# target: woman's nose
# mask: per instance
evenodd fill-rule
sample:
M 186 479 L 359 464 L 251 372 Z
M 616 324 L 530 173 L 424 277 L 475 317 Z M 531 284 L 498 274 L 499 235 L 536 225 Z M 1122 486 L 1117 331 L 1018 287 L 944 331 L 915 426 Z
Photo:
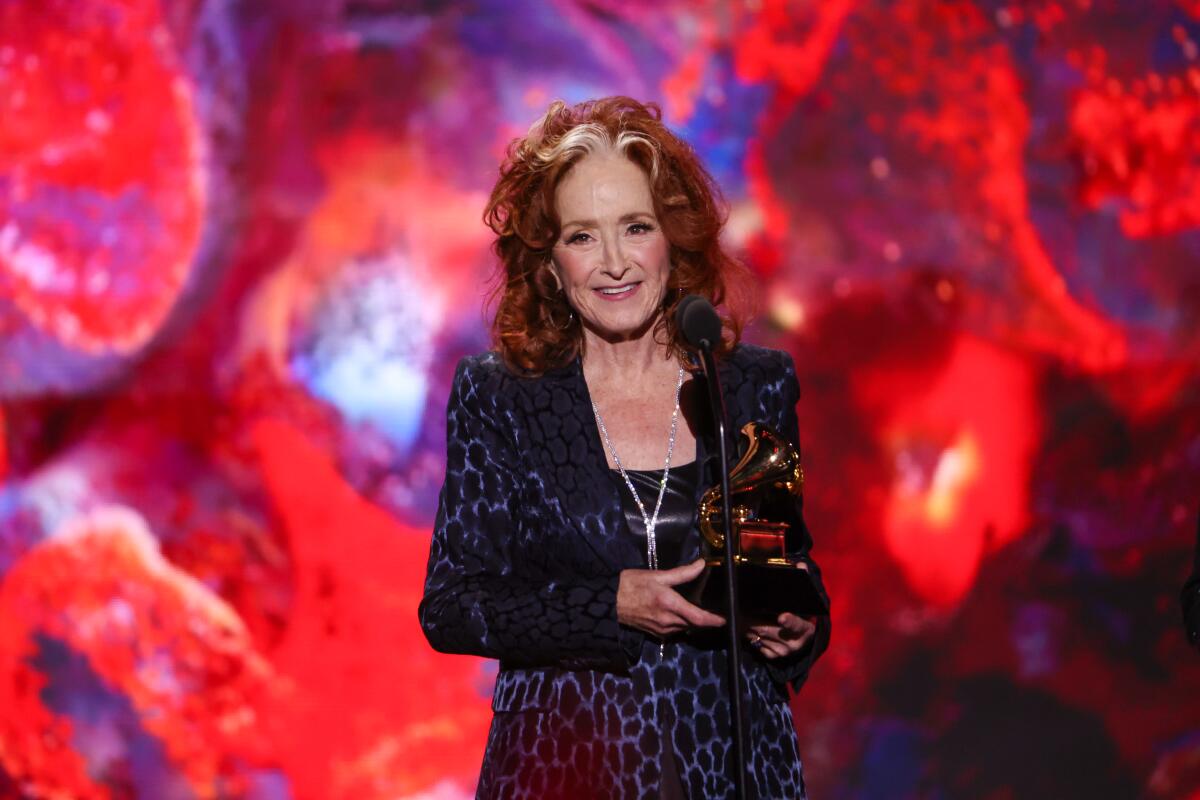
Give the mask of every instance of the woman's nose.
M 603 252 L 602 256 L 603 260 L 602 268 L 605 273 L 615 277 L 619 277 L 625 273 L 629 268 L 628 257 L 618 243 L 614 242 L 606 242 L 603 248 Z

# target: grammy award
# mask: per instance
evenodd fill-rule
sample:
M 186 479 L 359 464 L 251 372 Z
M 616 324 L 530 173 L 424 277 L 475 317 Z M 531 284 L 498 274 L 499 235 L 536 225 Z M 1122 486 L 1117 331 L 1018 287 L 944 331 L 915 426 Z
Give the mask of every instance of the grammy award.
M 783 611 L 803 616 L 828 614 L 828 606 L 805 562 L 794 555 L 799 547 L 799 533 L 792 537 L 789 523 L 772 520 L 789 519 L 795 498 L 802 495 L 803 475 L 798 450 L 778 433 L 761 423 L 749 422 L 740 431 L 748 440 L 748 447 L 730 472 L 729 480 L 732 523 L 739 551 L 735 559 L 738 583 L 739 616 L 747 621 L 774 623 Z M 728 562 L 722 525 L 723 501 L 720 483 L 704 492 L 699 508 L 699 525 L 702 536 L 701 555 L 707 563 L 699 578 L 679 588 L 689 601 L 717 614 L 727 614 L 725 570 Z

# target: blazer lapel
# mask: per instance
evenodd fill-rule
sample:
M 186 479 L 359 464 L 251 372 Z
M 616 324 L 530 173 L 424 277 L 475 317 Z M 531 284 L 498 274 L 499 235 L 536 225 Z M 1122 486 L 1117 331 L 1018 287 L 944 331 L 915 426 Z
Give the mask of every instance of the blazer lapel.
M 521 404 L 528 421 L 530 455 L 539 479 L 554 495 L 573 534 L 582 538 L 589 550 L 611 569 L 626 569 L 643 562 L 643 555 L 628 532 L 616 482 L 612 478 L 594 415 L 580 359 L 576 358 L 568 366 L 547 372 L 542 378 L 523 382 L 525 396 Z M 739 398 L 745 390 L 743 372 L 727 358 L 717 363 L 729 420 L 730 462 L 735 463 L 743 441 L 737 432 L 746 420 Z M 698 435 L 696 457 L 701 463 L 701 478 L 694 493 L 697 506 L 703 492 L 719 481 L 719 451 L 716 445 L 715 426 L 709 424 Z M 699 537 L 693 530 L 693 540 L 685 543 L 684 553 L 699 551 Z M 704 381 L 702 372 L 695 372 L 697 380 Z
M 616 484 L 610 475 L 580 361 L 577 357 L 571 364 L 528 382 L 527 412 L 529 421 L 530 453 L 543 486 L 551 487 L 568 525 L 605 564 L 616 570 L 638 565 L 640 555 L 627 529 Z

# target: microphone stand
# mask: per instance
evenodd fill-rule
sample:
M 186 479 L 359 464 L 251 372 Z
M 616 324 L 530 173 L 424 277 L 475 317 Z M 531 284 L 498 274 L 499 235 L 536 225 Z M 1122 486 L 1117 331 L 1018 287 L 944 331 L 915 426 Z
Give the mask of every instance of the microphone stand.
M 701 341 L 699 348 L 704 369 L 708 377 L 706 382 L 719 445 L 720 474 L 723 512 L 723 527 L 726 555 L 726 585 L 729 613 L 728 625 L 729 635 L 729 695 L 734 737 L 733 743 L 734 781 L 737 799 L 745 800 L 747 788 L 746 762 L 747 736 L 742 700 L 741 647 L 742 632 L 737 612 L 738 603 L 736 563 L 740 552 L 740 543 L 733 533 L 726 423 L 727 415 L 711 343 L 706 339 Z

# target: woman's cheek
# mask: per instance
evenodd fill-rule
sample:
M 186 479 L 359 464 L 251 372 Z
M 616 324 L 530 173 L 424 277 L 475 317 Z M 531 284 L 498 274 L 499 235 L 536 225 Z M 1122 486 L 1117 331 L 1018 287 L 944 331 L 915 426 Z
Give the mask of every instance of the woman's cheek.
M 581 285 L 586 282 L 586 275 L 581 272 L 578 259 L 560 257 L 556 259 L 555 271 L 558 277 L 560 286 L 569 298 L 578 292 Z

